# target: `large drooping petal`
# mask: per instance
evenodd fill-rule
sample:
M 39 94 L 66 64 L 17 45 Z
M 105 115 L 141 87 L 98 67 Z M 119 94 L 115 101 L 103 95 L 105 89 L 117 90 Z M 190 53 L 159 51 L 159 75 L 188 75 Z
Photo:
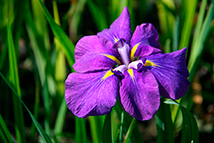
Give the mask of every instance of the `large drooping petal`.
M 151 55 L 152 56 L 148 56 L 146 61 L 145 66 L 148 67 L 158 81 L 159 83 L 160 91 L 161 95 L 167 98 L 176 99 L 178 99 L 185 95 L 185 93 L 186 93 L 190 83 L 187 78 L 189 75 L 189 73 L 186 66 L 186 62 L 185 58 L 186 48 L 183 49 L 175 52 L 164 54 L 160 53 Z
M 75 70 L 75 71 L 83 73 L 85 72 L 102 70 L 109 69 L 120 63 L 119 59 L 118 61 L 119 56 L 118 52 L 114 49 L 112 48 L 113 44 L 112 42 L 108 41 L 103 38 L 100 38 L 96 36 L 86 36 L 81 39 L 78 42 L 75 49 L 75 63 L 73 66 Z
M 128 69 L 130 70 L 124 72 L 125 79 L 122 79 L 122 84 L 120 88 L 120 100 L 122 105 L 126 112 L 127 112 L 132 116 L 138 120 L 148 120 L 152 118 L 158 109 L 160 104 L 160 97 L 158 84 L 155 78 L 151 72 L 148 69 L 141 72 L 142 73 L 139 72 L 135 69 Z
M 145 23 L 138 26 L 137 26 L 135 30 L 131 39 L 131 48 L 132 46 L 131 55 L 131 59 L 133 62 L 134 57 L 138 57 L 145 56 L 156 53 L 161 52 L 159 44 L 158 39 L 159 38 L 158 33 L 154 26 L 150 23 Z
M 79 73 L 71 73 L 67 78 L 65 82 L 65 99 L 68 107 L 74 115 L 78 116 L 79 117 L 85 117 L 93 115 L 103 115 L 109 113 L 116 102 L 119 90 L 119 81 L 118 77 L 114 75 L 114 73 L 110 70 L 106 71 L 99 72 L 83 74 Z
M 114 43 L 116 43 L 118 40 L 123 38 L 124 39 L 125 39 L 129 44 L 132 33 L 131 30 L 130 17 L 129 12 L 127 7 L 125 7 L 122 12 L 120 16 L 112 23 L 109 29 L 105 29 L 97 34 L 97 35 L 106 39 L 113 42 Z

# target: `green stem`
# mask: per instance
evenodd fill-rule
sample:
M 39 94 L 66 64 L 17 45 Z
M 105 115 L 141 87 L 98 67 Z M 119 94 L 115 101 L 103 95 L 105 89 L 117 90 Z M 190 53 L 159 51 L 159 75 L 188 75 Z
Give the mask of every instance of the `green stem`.
M 134 128 L 137 121 L 135 118 L 133 118 L 128 130 L 125 136 L 124 143 L 128 143 L 131 136 Z
M 124 118 L 124 109 L 122 109 L 121 116 L 121 121 L 120 128 L 119 139 L 119 143 L 122 143 L 123 139 L 123 132 Z

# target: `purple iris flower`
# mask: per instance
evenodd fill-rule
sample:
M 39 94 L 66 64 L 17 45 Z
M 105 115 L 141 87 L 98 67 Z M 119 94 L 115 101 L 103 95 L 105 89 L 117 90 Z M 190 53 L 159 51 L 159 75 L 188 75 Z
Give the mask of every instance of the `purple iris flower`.
M 186 67 L 186 62 L 185 58 L 186 48 L 172 53 L 163 54 L 160 48 L 158 40 L 158 33 L 152 24 L 148 23 L 137 26 L 133 34 L 131 33 L 130 16 L 126 6 L 121 14 L 112 24 L 109 29 L 105 29 L 96 35 L 83 37 L 78 42 L 75 49 L 75 63 L 73 66 L 77 73 L 70 73 L 65 82 L 65 99 L 68 107 L 75 116 L 84 117 L 95 115 L 103 115 L 109 113 L 115 104 L 118 97 L 122 106 L 130 115 L 139 120 L 148 120 L 152 118 L 159 108 L 161 95 L 167 98 L 178 99 L 185 95 L 186 92 L 190 83 L 187 78 L 189 73 Z

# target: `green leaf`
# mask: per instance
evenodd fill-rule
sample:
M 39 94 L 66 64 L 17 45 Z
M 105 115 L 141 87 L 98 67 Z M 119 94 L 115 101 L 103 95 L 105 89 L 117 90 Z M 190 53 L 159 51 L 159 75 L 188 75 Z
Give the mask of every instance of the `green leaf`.
M 125 115 L 124 111 L 125 113 L 124 109 L 122 109 L 121 116 L 120 130 L 119 135 L 119 143 L 122 143 L 123 139 L 123 131 L 124 129 L 123 130 L 124 126 L 124 115 L 125 117 L 124 113 Z
M 67 105 L 64 99 L 63 99 L 61 103 L 60 108 L 59 108 L 56 120 L 54 128 L 54 131 L 56 135 L 62 132 L 63 127 L 66 113 L 67 109 Z
M 185 108 L 176 102 L 170 99 L 171 100 L 169 100 L 164 103 L 169 104 L 179 105 L 180 110 L 181 108 L 183 119 L 182 126 L 183 128 L 182 127 L 182 132 L 181 143 L 185 143 L 190 142 L 198 143 L 199 141 L 199 133 L 197 125 L 196 120 L 190 111 Z
M 105 119 L 103 128 L 102 133 L 102 143 L 113 143 L 114 142 L 112 134 L 111 118 L 111 113 L 110 113 L 108 114 L 107 114 Z
M 133 132 L 131 136 L 131 141 L 137 143 L 142 143 L 144 142 L 140 131 L 139 130 L 138 126 L 134 126 Z M 124 124 L 124 128 L 127 128 L 125 129 L 129 128 L 130 125 L 132 121 L 133 117 L 131 116 L 126 112 L 125 113 Z M 113 110 L 115 110 L 119 119 L 121 119 L 120 114 L 121 116 L 122 108 L 122 107 L 118 99 L 114 107 L 113 106 Z
M 183 49 L 184 47 L 188 47 L 189 45 L 190 38 L 191 32 L 193 25 L 193 20 L 195 13 L 195 11 L 197 6 L 198 0 L 192 0 L 190 1 L 182 0 L 182 4 L 185 4 L 185 10 L 184 8 L 185 13 L 183 13 L 183 16 L 185 16 L 183 27 L 181 34 L 181 37 L 180 42 L 179 49 Z
M 126 134 L 124 138 L 124 143 L 129 143 L 130 138 L 132 134 L 132 133 L 137 121 L 135 118 L 133 118 L 131 123 Z
M 94 20 L 97 28 L 99 30 L 97 31 L 102 31 L 104 29 L 108 27 L 107 20 L 106 22 L 106 17 L 104 12 L 102 8 L 101 10 L 100 7 L 96 6 L 92 0 L 87 0 L 87 4 Z
M 87 137 L 85 123 L 85 119 L 83 118 L 79 118 L 75 116 L 75 142 L 78 143 L 86 143 L 87 141 Z
M 1 131 L 0 136 L 4 141 L 5 142 L 13 143 L 13 141 L 10 133 L 4 120 L 1 115 L 0 113 L 0 124 L 1 122 L 0 127 L 0 133 Z
M 47 21 L 45 18 L 45 16 L 42 10 L 42 8 L 39 1 L 37 0 L 33 0 L 31 1 L 32 5 L 32 11 L 36 27 L 37 30 L 39 34 L 42 38 L 43 40 L 44 38 L 44 44 L 46 49 L 49 50 L 50 50 L 51 46 L 50 44 L 50 40 Z M 45 1 L 43 0 L 42 0 L 43 2 Z
M 157 132 L 158 133 L 157 136 L 158 143 L 173 143 L 174 141 L 174 130 L 172 121 L 171 117 L 171 113 L 170 106 L 171 105 L 163 104 L 163 99 L 160 100 L 162 101 L 158 111 L 157 112 L 155 118 L 156 116 L 156 120 Z
M 3 49 L 0 53 L 0 71 L 1 71 L 6 59 L 7 51 L 7 47 L 5 47 L 7 46 L 3 47 Z
M 189 72 L 190 70 L 190 75 L 189 80 L 191 81 L 193 78 L 195 71 L 196 66 L 200 59 L 200 57 L 204 47 L 204 43 L 211 26 L 211 23 L 213 19 L 214 11 L 214 3 L 211 3 L 208 10 L 207 14 L 201 28 L 200 29 L 199 36 L 195 38 L 197 40 L 193 41 L 196 43 L 193 43 L 190 55 L 188 66 Z M 199 21 L 199 23 L 202 22 L 200 21 Z M 202 12 L 201 16 L 203 14 Z M 200 20 L 202 18 L 198 19 Z M 203 7 L 202 8 L 203 10 Z
M 163 103 L 167 104 L 171 104 L 178 105 L 180 104 L 175 101 L 171 99 L 168 100 Z
M 11 82 L 13 86 L 16 90 L 19 96 L 21 97 L 21 91 L 19 83 L 18 69 L 17 64 L 17 59 L 14 44 L 13 40 L 11 27 L 8 21 L 7 32 L 8 48 L 9 66 L 9 77 Z M 13 97 L 13 103 L 14 111 L 15 123 L 17 128 L 16 129 L 16 137 L 18 141 L 18 142 L 22 142 L 24 143 L 26 142 L 25 137 L 25 128 L 24 123 L 23 112 L 22 107 L 18 101 Z M 7 20 L 10 21 L 10 20 L 11 19 Z
M 41 0 L 39 0 L 42 7 L 44 11 L 46 17 L 49 23 L 51 28 L 54 35 L 58 40 L 61 45 L 61 49 L 64 53 L 68 61 L 70 68 L 73 69 L 72 66 L 74 62 L 74 46 L 70 39 L 69 38 L 65 33 L 60 26 L 56 24 L 50 13 L 49 13 L 47 9 Z
M 172 51 L 174 51 L 178 50 L 179 36 L 179 18 L 180 17 L 176 16 L 174 24 L 173 32 L 173 36 L 172 39 L 173 37 L 172 45 L 173 43 L 172 47 Z
M 199 141 L 199 134 L 197 124 L 195 119 L 191 112 L 185 108 L 181 106 L 180 105 L 181 112 L 182 110 L 183 120 L 183 126 L 182 124 L 183 128 L 181 140 L 181 143 L 191 142 L 193 141 L 194 143 L 198 143 Z
M 45 132 L 41 126 L 38 122 L 34 117 L 33 115 L 22 100 L 19 96 L 17 92 L 16 91 L 9 82 L 0 71 L 0 75 L 5 82 L 10 88 L 14 94 L 15 94 L 18 99 L 18 101 L 20 101 L 25 108 L 29 114 L 37 129 L 39 133 L 44 141 L 44 142 L 48 143 L 52 143 L 51 139 L 50 138 Z
M 173 27 L 175 19 L 174 13 L 175 5 L 173 0 L 168 0 L 166 1 L 162 0 L 158 0 L 156 3 L 158 11 L 158 15 L 160 22 L 160 27 L 162 32 L 165 37 L 166 38 L 170 38 L 171 40 L 172 35 Z
M 102 139 L 102 130 L 104 122 L 105 116 L 89 116 L 88 118 L 89 120 L 91 132 L 92 140 L 93 143 L 100 143 Z

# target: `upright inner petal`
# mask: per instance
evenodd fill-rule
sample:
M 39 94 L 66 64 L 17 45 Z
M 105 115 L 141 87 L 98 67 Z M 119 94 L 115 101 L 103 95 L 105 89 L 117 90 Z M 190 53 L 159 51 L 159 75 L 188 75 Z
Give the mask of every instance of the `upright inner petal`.
M 130 48 L 128 44 L 126 43 L 124 39 L 120 39 L 117 43 L 115 43 L 114 47 L 118 50 L 118 54 L 119 52 L 123 65 L 124 63 L 127 67 L 130 62 L 130 58 L 129 54 L 130 52 Z

